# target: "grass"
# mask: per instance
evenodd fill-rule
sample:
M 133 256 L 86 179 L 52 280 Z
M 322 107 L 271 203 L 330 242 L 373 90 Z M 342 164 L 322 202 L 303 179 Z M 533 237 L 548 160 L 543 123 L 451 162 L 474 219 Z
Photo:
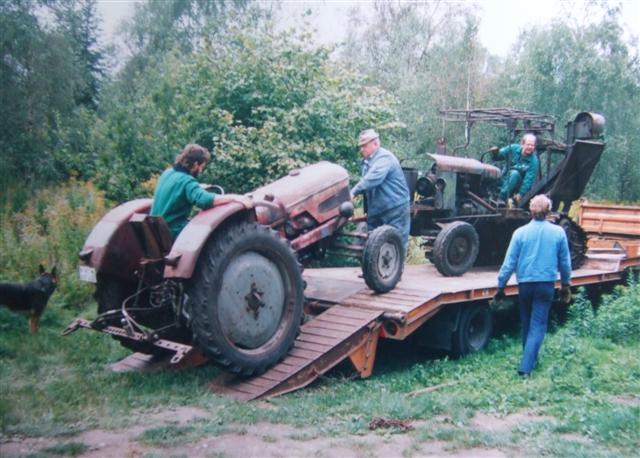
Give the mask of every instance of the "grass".
M 640 323 L 640 286 L 632 281 L 627 288 L 616 290 L 595 313 L 583 294 L 578 296 L 568 314 L 568 322 L 560 326 L 557 318 L 542 348 L 540 363 L 532 378 L 524 381 L 514 374 L 521 352 L 517 329 L 504 325 L 485 351 L 459 360 L 419 353 L 412 341 L 380 343 L 374 376 L 365 380 L 354 380 L 338 371 L 320 379 L 310 387 L 266 402 L 240 403 L 208 392 L 205 384 L 221 372 L 212 365 L 181 372 L 117 374 L 105 367 L 129 354 L 108 336 L 83 330 L 62 338 L 59 333 L 77 315 L 90 316 L 96 311 L 89 292 L 73 292 L 76 281 L 69 256 L 64 255 L 62 291 L 56 291 L 42 321 L 40 334 L 30 336 L 25 318 L 0 308 L 0 442 L 21 438 L 42 438 L 55 443 L 38 451 L 38 456 L 76 456 L 88 451 L 76 436 L 83 431 L 98 429 L 121 431 L 136 427 L 143 432 L 132 439 L 144 446 L 169 449 L 229 433 L 247 435 L 250 427 L 260 422 L 291 425 L 297 432 L 284 437 L 262 433 L 265 445 L 291 440 L 304 442 L 326 437 L 343 443 L 371 433 L 367 425 L 375 416 L 413 421 L 416 429 L 406 432 L 388 430 L 372 433 L 391 440 L 397 433 L 409 435 L 411 446 L 397 452 L 404 456 L 421 456 L 421 448 L 426 442 L 443 441 L 445 452 L 477 448 L 498 449 L 509 455 L 590 456 L 632 456 L 640 447 L 640 343 L 637 328 Z M 0 263 L 3 278 L 29 272 L 25 263 L 39 258 L 38 250 L 27 251 L 26 262 L 5 238 Z M 152 421 L 154 413 L 182 407 L 195 407 L 207 414 L 184 423 Z M 20 216 L 3 220 L 1 231 L 13 237 L 30 237 L 42 245 L 42 231 L 23 227 L 17 236 L 15 224 L 37 225 Z M 500 420 L 525 411 L 533 418 L 496 429 L 481 428 L 473 419 L 481 413 Z M 72 236 L 51 245 L 62 251 L 67 244 L 75 246 L 76 228 Z M 411 396 L 416 389 L 447 383 L 436 391 Z M 518 322 L 511 311 L 502 311 L 507 323 Z M 64 224 L 51 233 L 64 239 Z M 62 202 L 46 208 L 66 208 Z
M 204 384 L 220 372 L 212 366 L 187 371 L 145 374 L 115 374 L 104 367 L 128 353 L 107 336 L 84 331 L 63 338 L 57 334 L 74 315 L 54 302 L 38 335 L 30 338 L 24 318 L 0 310 L 3 338 L 0 342 L 0 426 L 3 437 L 41 437 L 60 440 L 60 451 L 42 450 L 46 454 L 71 455 L 74 435 L 89 429 L 124 429 L 140 423 L 142 414 L 184 406 L 198 407 L 209 414 L 184 424 L 150 425 L 135 441 L 152 446 L 172 447 L 196 442 L 200 439 L 236 431 L 239 425 L 249 426 L 259 422 L 287 424 L 301 429 L 297 439 L 369 434 L 368 421 L 379 416 L 428 423 L 409 433 L 420 441 L 446 441 L 450 450 L 480 447 L 556 456 L 583 456 L 632 455 L 640 444 L 640 403 L 636 402 L 640 388 L 640 345 L 637 341 L 623 344 L 576 335 L 567 326 L 555 329 L 545 340 L 539 366 L 531 379 L 523 380 L 514 375 L 520 352 L 516 334 L 495 337 L 485 351 L 459 360 L 427 358 L 409 349 L 410 342 L 382 342 L 374 376 L 365 380 L 351 380 L 338 374 L 323 378 L 309 388 L 261 403 L 238 403 L 207 391 Z M 480 412 L 501 418 L 522 411 L 554 420 L 519 424 L 509 430 L 480 431 L 471 419 Z M 409 395 L 415 389 L 450 382 L 458 382 L 429 393 Z M 267 443 L 278 439 L 265 435 Z M 622 404 L 620 397 L 633 400 Z

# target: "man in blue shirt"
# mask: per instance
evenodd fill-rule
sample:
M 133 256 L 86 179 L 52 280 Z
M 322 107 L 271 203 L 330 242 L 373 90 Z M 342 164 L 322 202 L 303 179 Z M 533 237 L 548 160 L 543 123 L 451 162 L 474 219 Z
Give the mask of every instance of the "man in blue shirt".
M 535 151 L 536 145 L 536 136 L 530 133 L 526 133 L 522 138 L 520 144 L 512 144 L 500 149 L 494 147 L 490 150 L 495 160 L 507 160 L 507 168 L 503 174 L 500 192 L 500 198 L 506 202 L 508 198 L 512 196 L 516 202 L 529 191 L 535 182 L 537 177 L 539 166 L 539 161 Z
M 515 271 L 518 284 L 520 314 L 522 331 L 523 353 L 518 371 L 521 376 L 529 377 L 534 367 L 547 329 L 549 312 L 554 294 L 554 283 L 559 270 L 562 288 L 561 289 L 561 300 L 567 304 L 571 298 L 570 286 L 571 270 L 571 261 L 566 234 L 562 228 L 545 220 L 551 208 L 551 200 L 543 195 L 537 195 L 530 201 L 530 208 L 533 218 L 531 222 L 515 231 L 511 239 L 505 259 L 498 275 L 498 290 L 494 299 L 504 299 L 504 289 L 511 275 Z
M 351 190 L 351 199 L 360 194 L 364 194 L 366 199 L 367 223 L 369 231 L 386 224 L 397 228 L 401 235 L 406 253 L 410 229 L 410 202 L 408 186 L 399 162 L 394 154 L 380 146 L 379 134 L 374 129 L 367 129 L 360 133 L 358 142 L 363 159 L 362 166 L 362 178 Z
M 153 202 L 150 215 L 163 217 L 175 239 L 188 222 L 188 218 L 194 206 L 205 209 L 235 201 L 241 203 L 247 208 L 251 208 L 253 204 L 250 198 L 240 195 L 230 194 L 220 195 L 208 192 L 203 189 L 196 179 L 209 161 L 211 156 L 207 149 L 197 144 L 188 144 L 176 158 L 173 166 L 163 172 L 157 183 L 153 198 Z

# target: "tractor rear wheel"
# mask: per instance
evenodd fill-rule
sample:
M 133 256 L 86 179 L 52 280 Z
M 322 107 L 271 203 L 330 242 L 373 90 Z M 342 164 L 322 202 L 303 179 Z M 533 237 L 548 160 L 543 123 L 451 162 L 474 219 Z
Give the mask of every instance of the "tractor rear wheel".
M 304 297 L 301 270 L 294 252 L 286 241 L 270 228 L 253 223 L 241 222 L 222 229 L 209 240 L 201 253 L 193 276 L 188 283 L 186 289 L 192 314 L 192 328 L 196 344 L 209 358 L 231 371 L 243 375 L 252 375 L 261 373 L 284 357 L 298 333 L 302 317 Z
M 364 248 L 362 262 L 363 275 L 365 282 L 369 288 L 378 293 L 384 293 L 393 289 L 401 278 L 404 266 L 404 247 L 400 233 L 396 228 L 388 225 L 384 225 L 378 227 L 369 233 Z
M 468 223 L 461 221 L 457 221 L 445 226 L 438 234 L 435 240 L 432 253 L 431 258 L 437 269 L 443 276 L 460 276 L 469 270 L 475 262 L 479 251 L 479 237 L 474 227 Z

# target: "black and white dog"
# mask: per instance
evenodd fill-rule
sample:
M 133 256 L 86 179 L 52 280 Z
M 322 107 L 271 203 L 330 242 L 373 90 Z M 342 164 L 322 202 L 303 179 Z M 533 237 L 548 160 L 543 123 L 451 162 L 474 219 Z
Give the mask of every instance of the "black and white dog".
M 39 266 L 40 277 L 35 280 L 25 284 L 15 283 L 0 283 L 0 305 L 5 305 L 12 311 L 25 314 L 29 317 L 30 327 L 31 334 L 35 334 L 38 329 L 40 317 L 57 285 L 58 280 L 55 266 L 51 272 L 46 272 L 43 266 Z

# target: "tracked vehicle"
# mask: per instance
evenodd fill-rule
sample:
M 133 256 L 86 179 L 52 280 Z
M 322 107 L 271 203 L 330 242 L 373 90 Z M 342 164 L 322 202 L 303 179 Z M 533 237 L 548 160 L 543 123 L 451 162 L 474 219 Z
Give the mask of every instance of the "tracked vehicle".
M 429 154 L 433 164 L 428 170 L 404 169 L 413 199 L 412 208 L 411 235 L 421 237 L 426 257 L 434 263 L 440 273 L 446 276 L 460 276 L 475 265 L 498 265 L 504 257 L 512 233 L 531 219 L 527 206 L 534 195 L 545 193 L 553 200 L 553 212 L 549 218 L 565 230 L 569 240 L 573 269 L 582 265 L 587 247 L 585 233 L 568 215 L 571 202 L 581 197 L 592 173 L 600 158 L 605 146 L 602 136 L 605 120 L 600 114 L 582 112 L 566 125 L 566 134 L 563 142 L 555 140 L 555 120 L 548 115 L 503 108 L 465 110 L 445 110 L 441 112 L 444 122 L 464 122 L 466 143 L 455 150 L 464 149 L 470 144 L 472 127 L 478 123 L 490 123 L 507 129 L 511 143 L 518 143 L 522 134 L 533 133 L 537 139 L 536 149 L 540 160 L 540 168 L 537 172 L 537 179 L 531 190 L 518 201 L 505 206 L 498 198 L 501 176 L 510 164 L 492 164 L 487 150 L 477 159 L 448 154 L 445 138 L 439 140 L 435 154 Z

